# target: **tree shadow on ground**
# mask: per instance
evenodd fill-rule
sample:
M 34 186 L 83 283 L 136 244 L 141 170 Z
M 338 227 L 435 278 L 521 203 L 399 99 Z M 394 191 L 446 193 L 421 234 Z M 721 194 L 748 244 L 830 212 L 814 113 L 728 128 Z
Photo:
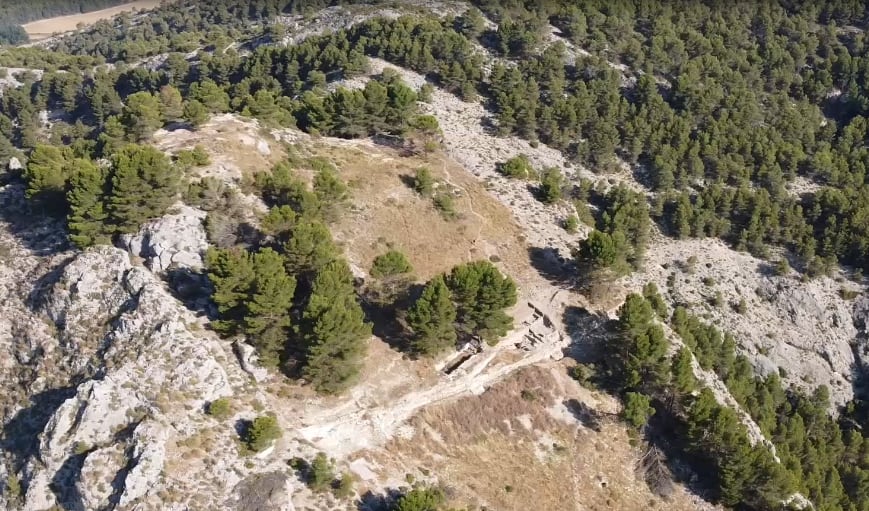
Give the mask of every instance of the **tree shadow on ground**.
M 395 351 L 406 353 L 409 347 L 408 330 L 398 321 L 398 312 L 407 309 L 422 292 L 424 285 L 413 283 L 399 284 L 400 290 L 396 291 L 387 291 L 385 296 L 375 291 L 374 286 L 378 285 L 385 286 L 390 283 L 378 282 L 364 290 L 360 296 L 360 302 L 367 321 L 371 323 L 373 328 L 372 333 L 390 346 Z
M 24 195 L 24 184 L 16 181 L 0 189 L 0 222 L 5 222 L 8 226 L 8 231 L 26 248 L 39 256 L 50 256 L 71 248 L 67 235 L 65 218 L 47 215 L 47 212 L 36 209 L 29 204 Z
M 563 256 L 558 249 L 547 247 L 543 248 L 539 247 L 528 247 L 528 253 L 529 261 L 532 267 L 544 278 L 554 285 L 566 288 L 571 288 L 575 287 L 576 266 L 572 258 Z
M 389 511 L 393 509 L 396 503 L 403 493 L 403 492 L 397 489 L 389 488 L 382 494 L 376 494 L 369 490 L 362 495 L 356 503 L 356 509 L 359 511 Z
M 217 319 L 217 311 L 211 299 L 213 288 L 204 270 L 194 270 L 190 268 L 170 268 L 164 274 L 163 279 L 171 293 L 178 300 L 188 309 L 211 320 Z

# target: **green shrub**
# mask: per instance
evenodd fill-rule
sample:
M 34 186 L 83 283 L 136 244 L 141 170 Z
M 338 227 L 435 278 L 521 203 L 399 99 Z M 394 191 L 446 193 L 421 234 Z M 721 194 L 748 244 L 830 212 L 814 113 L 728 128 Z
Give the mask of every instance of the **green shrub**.
M 256 418 L 250 423 L 244 434 L 244 440 L 248 447 L 253 451 L 258 452 L 267 448 L 276 440 L 282 436 L 282 431 L 278 424 L 276 417 L 273 415 L 264 415 Z
M 321 452 L 316 455 L 310 465 L 308 477 L 308 483 L 311 488 L 316 491 L 325 491 L 331 487 L 335 478 L 334 467 L 326 455 Z
M 207 410 L 207 414 L 218 419 L 226 418 L 232 414 L 232 409 L 230 401 L 228 398 L 219 398 L 209 403 Z
M 333 492 L 336 497 L 345 499 L 351 497 L 354 493 L 354 479 L 352 473 L 346 472 L 341 475 L 340 479 L 336 480 L 333 485 Z
M 576 215 L 570 215 L 565 219 L 564 224 L 564 229 L 569 233 L 576 233 L 578 229 L 579 224 L 579 220 Z
M 458 216 L 452 196 L 448 193 L 439 193 L 434 198 L 434 204 L 444 218 L 448 220 L 453 220 Z
M 511 158 L 497 167 L 499 172 L 508 177 L 518 179 L 526 179 L 532 175 L 534 171 L 527 156 L 523 154 L 521 154 Z
M 438 511 L 442 507 L 446 500 L 444 492 L 437 488 L 429 488 L 417 487 L 402 495 L 397 502 L 395 507 L 395 511 Z
M 420 167 L 416 172 L 413 181 L 413 189 L 419 194 L 424 197 L 428 197 L 432 195 L 435 181 L 431 171 L 425 167 Z
M 375 257 L 371 271 L 371 275 L 376 278 L 382 278 L 400 274 L 409 273 L 413 270 L 410 263 L 402 252 L 395 250 L 388 250 L 390 251 Z

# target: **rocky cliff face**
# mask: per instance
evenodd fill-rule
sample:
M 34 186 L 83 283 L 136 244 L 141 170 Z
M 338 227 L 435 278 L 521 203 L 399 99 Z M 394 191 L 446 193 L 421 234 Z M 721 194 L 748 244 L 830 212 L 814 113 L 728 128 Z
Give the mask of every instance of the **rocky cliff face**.
M 38 454 L 26 463 L 26 509 L 41 510 L 60 502 L 65 509 L 99 509 L 115 503 L 122 505 L 136 501 L 155 489 L 165 461 L 167 442 L 173 437 L 190 435 L 198 427 L 184 416 L 201 410 L 208 401 L 233 393 L 225 365 L 226 354 L 218 340 L 202 332 L 198 320 L 177 301 L 153 273 L 130 264 L 128 255 L 120 249 L 104 247 L 84 252 L 67 263 L 36 309 L 57 324 L 58 342 L 71 344 L 81 358 L 71 367 L 76 372 L 93 375 L 75 387 L 74 394 L 59 405 L 40 434 Z

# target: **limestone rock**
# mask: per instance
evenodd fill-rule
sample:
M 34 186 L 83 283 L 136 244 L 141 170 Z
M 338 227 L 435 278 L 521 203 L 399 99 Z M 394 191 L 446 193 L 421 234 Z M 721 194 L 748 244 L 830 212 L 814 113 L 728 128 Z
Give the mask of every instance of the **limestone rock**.
M 233 349 L 239 361 L 241 368 L 259 383 L 268 379 L 269 374 L 267 370 L 259 365 L 258 357 L 254 347 L 244 342 L 238 340 L 233 343 Z
M 8 162 L 7 167 L 9 171 L 18 171 L 24 168 L 21 162 L 18 157 L 12 156 Z
M 87 320 L 109 325 L 99 351 L 91 354 L 91 363 L 100 364 L 95 376 L 80 383 L 72 396 L 61 403 L 48 420 L 40 436 L 37 457 L 28 464 L 25 509 L 42 510 L 58 505 L 67 509 L 98 509 L 108 507 L 110 496 L 124 506 L 133 506 L 161 487 L 168 443 L 176 438 L 195 434 L 201 424 L 190 420 L 191 410 L 201 410 L 205 403 L 233 393 L 227 369 L 221 362 L 227 360 L 218 340 L 209 334 L 196 334 L 187 326 L 193 324 L 193 315 L 171 296 L 157 276 L 149 271 L 131 266 L 127 253 L 117 248 L 101 247 L 81 253 L 61 268 L 52 286 L 44 292 L 41 309 L 53 319 L 67 325 L 62 332 L 72 338 L 81 333 L 71 327 Z
M 163 272 L 173 267 L 200 269 L 203 265 L 203 255 L 208 246 L 206 233 L 203 224 L 207 213 L 185 205 L 179 205 L 176 212 L 149 223 L 134 235 L 126 235 L 121 238 L 121 244 L 132 254 L 146 259 L 148 267 L 154 272 Z

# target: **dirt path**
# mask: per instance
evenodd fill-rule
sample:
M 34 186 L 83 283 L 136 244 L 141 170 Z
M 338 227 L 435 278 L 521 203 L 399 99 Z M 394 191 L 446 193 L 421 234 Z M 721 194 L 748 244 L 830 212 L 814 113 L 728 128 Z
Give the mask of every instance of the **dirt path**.
M 54 34 L 76 30 L 80 25 L 89 25 L 101 20 L 110 18 L 122 13 L 137 10 L 146 10 L 156 8 L 161 4 L 163 0 L 138 0 L 101 10 L 78 14 L 49 18 L 28 23 L 22 26 L 33 43 L 49 38 Z

